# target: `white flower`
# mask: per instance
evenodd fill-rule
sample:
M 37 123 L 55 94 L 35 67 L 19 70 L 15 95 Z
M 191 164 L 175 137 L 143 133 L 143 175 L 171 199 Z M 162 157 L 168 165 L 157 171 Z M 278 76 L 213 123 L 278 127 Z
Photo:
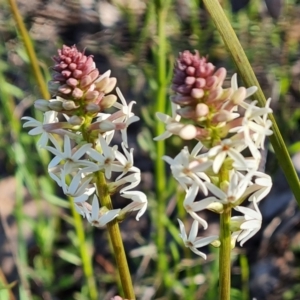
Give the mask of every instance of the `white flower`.
M 66 185 L 66 177 L 67 175 L 64 169 L 62 169 L 61 174 L 61 180 L 59 185 L 61 186 L 65 195 L 73 197 L 78 197 L 83 196 L 83 198 L 78 198 L 76 201 L 81 202 L 85 201 L 88 197 L 88 196 L 93 193 L 89 190 L 92 188 L 94 192 L 94 186 L 93 185 L 92 187 L 90 183 L 93 178 L 94 177 L 90 176 L 83 177 L 82 172 L 79 171 L 72 179 L 70 185 Z M 83 199 L 86 197 L 86 199 L 84 200 Z M 56 182 L 59 183 L 59 181 Z
M 237 212 L 238 211 L 245 215 L 242 217 L 235 217 L 231 218 L 232 221 L 237 222 L 241 222 L 240 229 L 237 239 L 241 246 L 248 240 L 252 237 L 260 230 L 262 222 L 262 216 L 258 208 L 256 201 L 254 197 L 253 202 L 253 203 L 255 210 L 246 207 L 238 206 L 234 208 Z
M 147 204 L 148 204 L 146 195 L 143 193 L 139 191 L 126 191 L 122 193 L 121 192 L 121 196 L 125 198 L 131 199 L 132 201 L 131 203 L 121 210 L 120 215 L 131 211 L 135 211 L 139 210 L 139 211 L 136 216 L 136 220 L 139 221 L 139 218 L 143 215 L 147 208 Z
M 158 112 L 156 113 L 156 117 L 166 125 L 166 131 L 162 134 L 154 138 L 155 141 L 162 140 L 166 139 L 173 135 L 173 131 L 172 129 L 177 126 L 178 127 L 179 122 L 181 118 L 181 116 L 177 114 L 176 110 L 179 108 L 179 105 L 175 104 L 173 102 L 171 103 L 172 107 L 172 117 L 169 116 L 165 114 Z
M 270 191 L 272 187 L 272 178 L 268 175 L 264 173 L 258 171 L 253 173 L 253 176 L 255 176 L 254 184 L 249 187 L 249 191 L 250 193 L 255 192 L 249 197 L 249 201 L 253 201 L 255 198 L 257 203 L 263 199 Z
M 220 144 L 214 147 L 209 150 L 208 155 L 210 157 L 214 157 L 213 160 L 213 170 L 216 175 L 219 171 L 227 156 L 228 156 L 233 159 L 234 163 L 238 165 L 239 166 L 243 166 L 247 167 L 247 162 L 244 157 L 240 152 L 246 147 L 245 142 L 242 140 L 237 140 L 225 139 L 220 142 Z
M 222 203 L 226 204 L 230 203 L 233 204 L 239 200 L 243 197 L 249 194 L 247 188 L 251 185 L 252 185 L 251 179 L 254 173 L 254 172 L 250 171 L 246 176 L 242 177 L 242 178 L 237 175 L 239 174 L 235 172 L 231 172 L 229 182 L 229 184 L 225 191 L 212 184 L 208 182 L 205 183 L 209 191 L 217 197 L 208 197 L 214 199 L 216 200 L 214 201 L 219 201 Z
M 89 186 L 89 187 L 85 189 L 83 194 L 79 196 L 73 198 L 74 202 L 75 203 L 82 203 L 86 201 L 92 194 L 94 194 L 96 189 L 95 186 Z
M 125 156 L 120 152 L 118 151 L 116 151 L 115 155 L 117 160 L 120 162 L 119 171 L 120 172 L 122 172 L 122 174 L 118 176 L 116 180 L 120 179 L 121 178 L 126 174 L 129 172 L 140 172 L 140 170 L 136 167 L 133 164 L 133 148 L 130 149 L 130 151 L 127 150 L 123 142 L 122 142 L 121 146 L 122 146 Z M 116 165 L 116 169 L 118 168 Z
M 46 124 L 58 123 L 57 114 L 57 112 L 51 111 L 44 113 L 44 118 L 43 123 L 31 117 L 25 117 L 27 116 L 20 118 L 23 120 L 29 120 L 23 124 L 23 128 L 30 127 L 35 127 L 29 131 L 28 134 L 31 135 L 37 135 L 41 134 L 41 136 L 37 143 L 38 147 L 45 147 L 47 144 L 49 139 L 50 139 L 52 143 L 56 141 L 52 134 L 46 131 L 43 126 Z
M 186 196 L 183 203 L 185 210 L 190 214 L 193 219 L 198 221 L 204 228 L 205 229 L 207 229 L 208 225 L 206 221 L 198 216 L 197 212 L 205 209 L 209 207 L 208 206 L 217 201 L 214 197 L 210 197 L 206 199 L 195 202 L 195 199 L 197 195 L 199 190 L 199 186 L 195 183 L 187 190 Z
M 272 109 L 269 107 L 271 99 L 270 97 L 266 102 L 266 106 L 262 108 L 257 106 L 256 107 L 257 101 L 253 101 L 250 105 L 249 103 L 245 113 L 241 125 L 230 129 L 230 132 L 236 132 L 240 133 L 243 132 L 245 141 L 251 152 L 254 158 L 260 158 L 260 154 L 257 153 L 259 148 L 264 149 L 264 145 L 265 137 L 270 135 L 273 133 L 271 129 L 272 123 L 268 118 L 268 114 L 272 112 Z
M 139 172 L 137 173 L 133 173 L 129 175 L 125 176 L 114 182 L 112 182 L 108 183 L 109 190 L 113 193 L 117 188 L 126 184 L 131 183 L 127 186 L 126 186 L 120 190 L 120 194 L 121 193 L 127 192 L 126 191 L 136 187 L 140 182 L 141 180 L 141 173 Z
M 89 222 L 93 226 L 98 227 L 102 227 L 113 220 L 119 215 L 120 209 L 116 209 L 110 210 L 104 213 L 101 212 L 99 208 L 99 201 L 95 195 L 93 198 L 92 206 L 90 210 L 88 210 L 86 205 L 84 206 L 86 214 L 86 217 Z
M 272 122 L 268 118 L 268 113 L 272 113 L 272 109 L 268 106 L 270 106 L 271 98 L 269 98 L 266 102 L 265 108 L 256 107 L 256 105 L 254 111 L 252 106 L 250 110 L 250 108 L 246 111 L 244 121 L 245 126 L 249 126 L 248 127 L 252 136 L 252 138 L 255 144 L 258 148 L 264 149 L 264 145 L 265 137 L 273 134 L 273 132 L 270 128 L 272 127 Z
M 213 236 L 202 238 L 197 237 L 199 224 L 198 221 L 194 220 L 190 231 L 189 236 L 187 236 L 184 225 L 182 221 L 178 219 L 179 224 L 180 228 L 180 236 L 184 242 L 185 246 L 189 248 L 196 254 L 206 259 L 206 254 L 196 249 L 205 246 L 218 239 L 218 236 Z
M 196 150 L 192 152 L 195 157 L 191 156 L 187 148 L 188 147 L 184 147 L 178 155 L 173 159 L 167 156 L 161 157 L 168 163 L 169 163 L 174 177 L 186 191 L 190 185 L 191 185 L 195 182 L 201 189 L 204 194 L 207 195 L 207 189 L 203 181 L 211 182 L 209 178 L 204 172 L 211 166 L 212 162 L 205 157 L 200 158 L 200 156 L 195 156 L 195 154 L 199 148 L 199 144 L 195 146 Z
M 125 124 L 124 128 L 119 131 L 121 131 L 122 139 L 126 148 L 128 148 L 127 137 L 127 127 L 134 122 L 138 121 L 140 117 L 135 116 L 132 110 L 133 105 L 137 102 L 133 101 L 131 101 L 127 106 L 127 103 L 119 88 L 116 88 L 116 91 L 122 103 L 122 104 L 115 102 L 113 106 L 117 108 L 122 112 L 122 116 L 121 117 L 116 119 L 115 122 L 121 122 Z
M 100 153 L 97 151 L 93 149 L 91 149 L 87 151 L 88 155 L 96 161 L 96 162 L 100 164 L 98 165 L 99 169 L 100 170 L 104 168 L 105 170 L 105 175 L 107 179 L 111 178 L 112 171 L 118 171 L 115 167 L 115 160 L 117 148 L 117 146 L 109 147 L 106 141 L 100 133 L 99 135 L 99 139 L 101 147 L 102 153 Z
M 59 164 L 62 160 L 66 160 L 64 167 L 67 175 L 74 169 L 82 167 L 82 166 L 87 167 L 95 167 L 96 165 L 92 162 L 85 159 L 81 159 L 82 156 L 86 154 L 87 151 L 91 149 L 92 144 L 83 144 L 82 146 L 72 149 L 71 141 L 68 135 L 64 135 L 64 149 L 62 152 L 60 146 L 57 142 L 54 143 L 55 147 L 46 146 L 45 148 L 53 154 L 56 155 L 55 156 L 48 165 L 48 169 L 50 170 Z

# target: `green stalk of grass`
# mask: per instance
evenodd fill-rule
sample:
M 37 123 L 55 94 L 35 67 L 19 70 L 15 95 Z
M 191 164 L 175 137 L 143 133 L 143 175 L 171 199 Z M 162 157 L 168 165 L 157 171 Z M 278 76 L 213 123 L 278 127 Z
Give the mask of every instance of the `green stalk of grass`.
M 89 298 L 92 300 L 97 300 L 98 298 L 98 293 L 96 284 L 94 274 L 91 257 L 91 255 L 88 250 L 88 248 L 86 244 L 86 241 L 83 221 L 81 216 L 76 212 L 72 197 L 68 197 L 69 202 L 70 204 L 70 208 L 73 220 L 73 225 L 75 229 L 76 235 L 78 239 L 79 247 L 79 251 L 82 262 L 83 269 L 87 283 L 89 294 Z
M 30 60 L 33 71 L 35 77 L 42 96 L 45 99 L 49 99 L 50 97 L 45 81 L 40 69 L 39 65 L 33 45 L 30 37 L 22 18 L 17 6 L 15 0 L 8 0 L 12 14 L 15 20 L 17 26 L 19 30 L 25 47 L 29 58 Z
M 244 254 L 240 254 L 239 258 L 241 271 L 241 277 L 242 289 L 241 287 L 242 293 L 242 300 L 249 300 L 249 266 L 247 256 Z
M 166 238 L 165 218 L 166 202 L 165 192 L 166 188 L 166 181 L 165 164 L 161 157 L 165 155 L 165 141 L 158 141 L 156 145 L 155 172 L 156 186 L 157 215 L 156 224 L 157 228 L 156 237 L 157 252 L 158 257 L 157 264 L 157 271 L 164 281 L 166 283 L 168 268 L 168 263 L 166 255 L 166 250 L 165 246 Z M 170 1 L 162 1 L 154 0 L 157 19 L 157 35 L 158 35 L 156 55 L 157 81 L 158 85 L 156 93 L 156 104 L 155 111 L 164 113 L 166 111 L 167 91 L 167 68 L 166 63 L 167 59 L 166 54 L 166 49 L 167 45 L 165 31 L 169 2 Z M 155 122 L 155 135 L 157 136 L 163 133 L 165 129 L 163 122 Z

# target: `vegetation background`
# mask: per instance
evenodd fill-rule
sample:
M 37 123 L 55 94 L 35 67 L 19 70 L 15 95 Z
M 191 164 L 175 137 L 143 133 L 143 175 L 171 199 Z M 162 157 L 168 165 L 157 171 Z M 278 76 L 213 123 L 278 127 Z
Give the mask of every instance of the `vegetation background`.
M 173 64 L 179 51 L 197 49 L 203 55 L 209 55 L 209 59 L 218 67 L 227 67 L 229 80 L 236 69 L 200 0 L 170 0 L 166 1 L 148 0 L 66 0 L 19 0 L 17 4 L 33 43 L 46 82 L 51 78 L 51 58 L 62 44 L 74 45 L 93 55 L 101 74 L 109 68 L 118 80 L 118 85 L 127 99 L 136 101 L 135 113 L 141 117 L 141 121 L 132 125 L 129 131 L 130 146 L 135 148 L 135 162 L 142 171 L 141 189 L 149 195 L 149 210 L 138 223 L 133 216 L 120 224 L 138 299 L 196 299 L 217 300 L 217 257 L 215 249 L 211 248 L 206 262 L 186 250 L 178 236 L 177 217 L 188 220 L 182 208 L 182 194 L 166 169 L 159 169 L 159 153 L 152 139 L 160 129 L 154 112 L 169 109 L 167 105 L 162 105 L 168 96 Z M 28 115 L 42 118 L 32 107 L 33 102 L 41 96 L 27 53 L 11 12 L 8 0 L 0 0 L 0 250 L 0 300 L 62 299 L 67 300 L 108 299 L 117 294 L 118 278 L 105 231 L 92 228 L 74 212 L 72 205 L 50 179 L 46 172 L 50 156 L 35 147 L 35 139 L 22 129 L 21 116 Z M 221 2 L 247 54 L 266 96 L 272 98 L 272 105 L 278 124 L 298 170 L 300 170 L 300 129 L 300 0 L 221 1 Z M 235 249 L 233 257 L 233 282 L 232 299 L 283 300 L 300 299 L 300 241 L 299 228 L 300 214 L 283 176 L 280 172 L 271 147 L 267 144 L 263 168 L 274 177 L 274 189 L 261 206 L 264 219 L 263 229 L 242 248 Z M 174 156 L 184 144 L 175 137 L 166 142 L 163 154 Z M 204 236 L 218 232 L 216 217 L 206 212 L 210 225 Z M 116 207 L 125 206 L 121 199 L 114 199 Z

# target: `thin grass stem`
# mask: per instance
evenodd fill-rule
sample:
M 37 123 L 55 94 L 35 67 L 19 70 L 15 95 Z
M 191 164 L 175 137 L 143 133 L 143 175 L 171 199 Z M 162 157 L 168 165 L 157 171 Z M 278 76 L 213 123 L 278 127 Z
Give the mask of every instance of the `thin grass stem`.
M 79 251 L 82 263 L 84 273 L 89 293 L 89 298 L 92 300 L 97 300 L 98 298 L 98 294 L 93 269 L 91 256 L 87 248 L 84 227 L 82 218 L 76 211 L 74 205 L 72 197 L 68 197 L 69 202 L 73 220 L 74 223 L 73 223 L 78 241 L 79 247 Z
M 21 15 L 19 11 L 15 0 L 8 0 L 12 14 L 14 18 L 23 40 L 24 44 L 26 50 L 33 70 L 34 75 L 40 90 L 41 94 L 44 99 L 49 99 L 50 97 L 50 93 L 49 95 L 48 89 L 41 71 L 31 39 L 24 23 Z

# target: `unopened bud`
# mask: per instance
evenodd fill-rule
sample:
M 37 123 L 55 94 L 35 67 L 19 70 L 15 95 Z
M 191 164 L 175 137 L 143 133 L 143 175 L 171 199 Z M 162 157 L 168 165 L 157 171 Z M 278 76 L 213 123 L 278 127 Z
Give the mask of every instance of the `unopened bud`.
M 51 95 L 52 94 L 56 94 L 58 90 L 58 88 L 62 85 L 58 82 L 56 81 L 52 81 L 52 80 L 48 82 L 48 89 Z
M 196 79 L 194 76 L 187 76 L 185 79 L 185 84 L 189 85 L 193 85 L 195 83 Z
M 94 101 L 97 97 L 98 99 L 99 93 L 100 92 L 93 90 L 95 91 L 88 91 L 85 95 L 85 100 L 88 101 Z
M 220 214 L 224 211 L 224 207 L 222 203 L 218 202 L 214 202 L 210 204 L 206 207 L 206 208 L 216 213 L 218 213 Z
M 114 88 L 116 86 L 117 80 L 116 78 L 112 77 L 113 78 L 109 78 L 109 82 L 107 86 L 105 88 L 104 93 L 106 94 L 111 92 Z
M 227 70 L 226 69 L 222 67 L 223 68 L 219 68 L 214 74 L 214 76 L 216 76 L 217 77 L 219 82 L 218 85 L 221 85 L 224 81 L 225 79 L 227 74 Z
M 171 101 L 176 104 L 181 105 L 179 106 L 191 105 L 193 104 L 195 100 L 192 97 L 188 96 L 176 95 L 172 95 L 170 98 Z
M 246 89 L 244 87 L 240 87 L 239 89 L 234 92 L 231 98 L 231 101 L 236 105 L 238 105 L 243 102 L 246 96 Z
M 203 89 L 206 85 L 206 79 L 204 78 L 196 78 L 196 80 L 194 86 L 196 88 Z
M 113 130 L 116 128 L 116 125 L 113 123 L 109 121 L 105 120 L 101 122 L 100 121 L 98 128 L 103 132 L 105 132 Z
M 102 109 L 110 108 L 117 100 L 117 96 L 110 94 L 112 95 L 108 95 L 102 98 L 101 102 L 100 100 L 100 105 Z
M 78 84 L 78 80 L 74 78 L 69 78 L 66 82 L 69 86 L 74 87 L 76 87 Z
M 223 89 L 220 87 L 218 87 L 216 88 L 211 91 L 210 92 L 206 101 L 206 103 L 209 103 L 207 104 L 220 100 L 222 99 L 220 99 L 223 93 Z
M 82 77 L 80 81 L 80 88 L 84 89 L 85 88 L 92 84 L 92 82 L 93 82 L 91 77 L 88 75 L 86 75 Z
M 49 101 L 42 99 L 38 99 L 40 100 L 36 100 L 34 103 L 34 107 L 39 110 L 45 112 L 49 111 L 50 110 L 49 107 Z
M 65 95 L 70 93 L 72 91 L 71 87 L 70 87 L 67 85 L 63 85 L 59 87 L 58 90 L 60 92 L 63 94 L 65 94 Z
M 204 91 L 203 89 L 193 88 L 191 91 L 191 96 L 196 99 L 199 99 L 203 97 L 204 95 Z
M 99 75 L 99 73 L 98 69 L 96 69 L 92 70 L 89 74 L 89 75 L 93 83 L 98 77 Z
M 187 140 L 191 140 L 195 138 L 197 135 L 197 129 L 194 125 L 190 124 L 186 125 L 180 130 L 178 135 L 183 139 Z
M 219 241 L 218 239 L 210 243 L 213 247 L 218 248 L 222 245 L 221 244 L 220 239 Z
M 198 103 L 195 110 L 195 114 L 197 119 L 203 117 L 207 116 L 209 112 L 209 108 L 206 104 L 202 103 Z
M 77 125 L 81 125 L 84 121 L 84 118 L 80 117 L 75 115 L 76 116 L 73 116 L 68 119 L 68 123 L 75 126 Z
M 76 99 L 80 99 L 83 95 L 83 91 L 81 89 L 77 88 L 75 88 L 72 93 L 72 96 Z
M 212 89 L 217 86 L 218 82 L 218 77 L 214 76 L 211 76 L 207 78 L 206 81 L 206 86 L 208 89 Z
M 223 122 L 227 122 L 236 118 L 240 116 L 239 115 L 238 113 L 233 113 L 229 112 L 226 110 L 219 110 L 214 116 L 212 120 L 214 122 L 218 123 Z
M 186 106 L 176 110 L 176 113 L 182 117 L 185 118 L 189 119 L 193 119 L 195 115 L 195 112 L 194 107 L 188 106 Z
M 102 79 L 98 81 L 98 79 L 95 83 L 95 88 L 100 91 L 103 92 L 105 88 L 108 84 L 109 82 L 109 78 L 107 77 L 106 77 L 102 78 Z
M 79 107 L 79 105 L 76 105 L 74 101 L 70 100 L 65 100 L 67 101 L 64 101 L 62 105 L 65 110 L 73 110 Z
M 94 103 L 90 103 L 86 105 L 85 108 L 86 111 L 92 113 L 96 113 L 100 111 L 100 108 L 98 104 Z
M 49 108 L 53 110 L 58 112 L 62 111 L 63 107 L 62 105 L 62 101 L 52 101 L 50 102 L 49 103 Z

